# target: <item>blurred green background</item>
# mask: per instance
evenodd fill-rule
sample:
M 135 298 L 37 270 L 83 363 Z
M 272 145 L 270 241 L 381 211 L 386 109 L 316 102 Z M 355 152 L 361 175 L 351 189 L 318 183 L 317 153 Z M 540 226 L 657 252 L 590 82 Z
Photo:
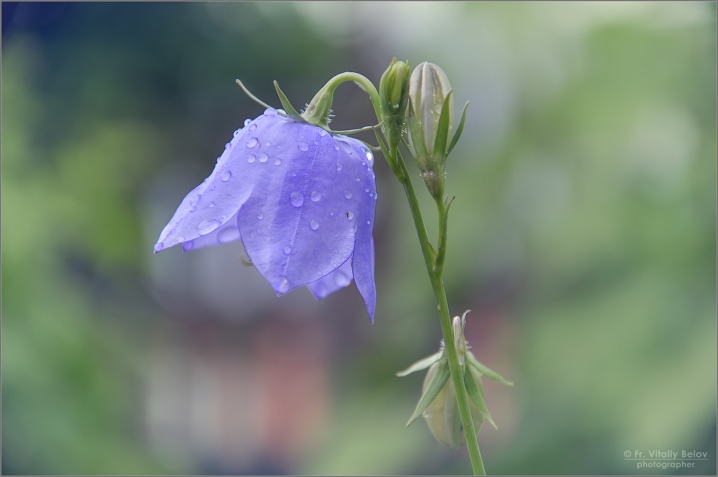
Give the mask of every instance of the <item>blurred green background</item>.
M 233 82 L 240 77 L 259 98 L 278 106 L 271 80 L 277 80 L 295 105 L 304 105 L 333 74 L 353 69 L 377 81 L 394 55 L 415 65 L 425 60 L 440 64 L 450 77 L 458 105 L 471 100 L 465 132 L 448 165 L 448 193 L 457 196 L 452 210 L 445 282 L 454 315 L 471 308 L 466 334 L 478 358 L 516 383 L 513 389 L 486 381 L 487 402 L 500 429 L 482 428 L 479 438 L 488 472 L 519 474 L 716 474 L 716 9 L 712 2 L 460 3 L 421 2 L 171 3 L 2 3 L 2 471 L 6 474 L 450 474 L 470 472 L 466 449 L 453 452 L 434 442 L 423 421 L 404 428 L 419 396 L 422 375 L 398 379 L 393 373 L 437 349 L 441 333 L 405 198 L 385 163 L 376 161 L 379 196 L 376 229 L 378 306 L 375 325 L 370 325 L 354 285 L 317 303 L 305 289 L 278 298 L 255 270 L 240 265 L 240 243 L 183 254 L 175 248 L 154 257 L 151 246 L 185 194 L 206 178 L 235 128 L 262 112 Z M 335 130 L 374 123 L 368 98 L 352 85 L 340 88 L 335 99 Z M 637 469 L 624 451 L 708 451 L 708 458 L 683 469 Z M 431 229 L 435 230 L 430 198 L 421 190 Z

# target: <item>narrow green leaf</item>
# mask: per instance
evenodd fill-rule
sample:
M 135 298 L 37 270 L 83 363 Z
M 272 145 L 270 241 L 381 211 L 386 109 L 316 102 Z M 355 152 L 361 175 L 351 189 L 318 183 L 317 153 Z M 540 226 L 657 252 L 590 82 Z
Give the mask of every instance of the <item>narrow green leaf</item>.
M 396 376 L 403 377 L 408 375 L 414 372 L 422 370 L 427 368 L 436 362 L 441 358 L 442 351 L 438 352 L 420 360 L 414 363 L 406 369 L 400 372 L 396 373 Z
M 462 113 L 461 118 L 446 154 L 449 155 L 458 141 L 463 131 L 465 121 L 466 117 L 467 107 L 468 109 L 469 102 L 467 102 L 464 107 Z
M 475 369 L 488 378 L 501 383 L 509 386 L 513 386 L 513 382 L 509 381 L 504 378 L 499 374 L 478 361 L 471 352 L 467 352 L 467 357 L 468 361 Z
M 277 81 L 275 79 L 274 84 L 275 88 L 278 95 L 281 103 L 286 113 L 291 116 L 298 117 L 302 116 L 297 112 L 279 86 Z
M 449 130 L 451 117 L 450 116 L 451 113 L 450 102 L 453 91 L 449 91 L 443 102 L 439 121 L 437 125 L 436 136 L 434 144 L 433 155 L 434 158 L 442 158 L 446 156 L 446 146 L 448 139 Z
M 477 371 L 471 369 L 471 367 L 467 366 L 464 374 L 466 390 L 473 404 L 478 411 L 485 419 L 491 423 L 494 428 L 497 428 L 486 406 L 484 396 L 483 386 L 481 382 L 480 375 Z
M 449 372 L 448 361 L 438 362 L 437 365 L 436 371 L 429 385 L 421 397 L 411 417 L 405 425 L 408 426 L 421 416 L 428 406 L 432 403 L 448 380 L 449 376 Z

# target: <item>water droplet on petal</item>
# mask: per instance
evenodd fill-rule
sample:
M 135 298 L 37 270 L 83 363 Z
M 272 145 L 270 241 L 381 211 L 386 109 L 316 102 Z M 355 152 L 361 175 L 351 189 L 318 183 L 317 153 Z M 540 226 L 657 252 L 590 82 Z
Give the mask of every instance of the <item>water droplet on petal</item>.
M 337 286 L 342 287 L 346 286 L 350 283 L 350 279 L 344 273 L 340 271 L 336 271 L 334 274 L 334 279 Z
M 370 165 L 373 165 L 374 157 L 371 151 L 367 150 L 366 152 L 366 156 L 368 161 Z
M 271 146 L 271 142 L 269 141 L 268 141 L 264 144 L 268 147 Z
M 291 204 L 295 207 L 300 207 L 303 205 L 304 197 L 302 193 L 300 192 L 295 191 L 290 194 L 290 200 Z
M 264 214 L 261 212 L 260 211 L 257 215 L 257 219 L 262 220 L 264 218 Z
M 367 225 L 370 225 L 371 223 L 371 221 L 369 220 L 367 220 Z
M 321 198 L 321 193 L 317 191 L 312 191 L 310 197 L 313 202 L 318 202 Z
M 374 193 L 372 192 L 370 192 L 369 195 L 370 197 L 374 197 Z
M 227 170 L 223 172 L 222 173 L 220 176 L 221 181 L 223 182 L 227 182 L 231 177 L 231 171 Z
M 346 215 L 347 219 L 352 220 L 353 218 L 353 214 L 352 212 L 348 210 L 346 213 Z
M 337 171 L 341 171 L 342 169 L 342 165 L 341 163 L 337 163 L 336 166 Z
M 339 146 L 337 145 L 333 146 L 335 147 L 335 150 L 339 150 Z
M 268 158 L 268 155 L 265 153 L 260 153 L 258 157 L 258 159 L 260 163 L 264 163 L 267 162 Z
M 198 202 L 201 197 L 201 194 L 199 194 L 191 199 L 190 198 L 189 205 L 191 206 L 195 206 Z
M 182 247 L 183 249 L 183 251 L 188 251 L 194 248 L 194 241 L 192 240 L 193 241 L 184 242 Z
M 249 125 L 251 122 L 252 121 L 248 118 L 249 119 L 245 119 L 244 124 L 245 127 Z
M 229 141 L 227 144 L 226 142 L 225 149 L 227 150 L 231 148 L 231 144 Z
M 309 147 L 309 145 L 306 141 L 302 140 L 301 139 L 298 143 L 298 148 L 299 150 L 304 152 L 308 151 Z
M 311 229 L 316 231 L 319 227 L 320 225 L 318 221 L 316 220 L 311 220 L 310 223 L 310 227 Z
M 319 133 L 319 136 L 323 137 L 326 136 L 327 133 L 326 132 L 324 129 L 321 129 Z
M 281 159 L 277 158 L 276 160 L 275 158 L 274 164 L 277 166 L 281 165 L 282 162 Z
M 190 212 L 192 213 L 196 211 L 196 206 L 192 205 L 191 207 L 190 205 Z
M 365 192 L 369 193 L 367 192 L 369 192 L 369 188 L 365 188 Z
M 284 279 L 279 288 L 279 293 L 286 293 L 289 289 L 289 284 L 288 280 Z
M 290 246 L 286 246 L 283 248 L 283 252 L 285 255 L 289 255 L 291 253 L 292 249 L 292 247 Z
M 239 238 L 239 232 L 236 227 L 232 226 L 233 227 L 228 227 L 221 230 L 218 234 L 217 238 L 218 242 L 223 243 L 227 243 L 235 240 Z
M 210 208 L 213 208 L 215 205 L 214 201 L 213 203 L 212 201 L 209 205 Z
M 265 110 L 264 115 L 269 116 L 273 116 L 277 115 L 277 111 L 276 110 L 272 108 L 269 108 Z
M 221 225 L 220 221 L 213 219 L 208 219 L 201 222 L 198 226 L 198 230 L 200 235 L 206 235 L 210 233 L 216 229 Z
M 254 154 L 250 154 L 247 159 L 247 162 L 250 163 L 254 163 L 256 159 L 256 156 Z
M 258 144 L 258 140 L 256 137 L 252 137 L 247 140 L 246 145 L 247 148 L 253 148 Z
M 345 191 L 344 196 L 347 199 L 351 199 L 352 195 L 352 193 L 348 191 Z
M 238 129 L 236 130 L 235 130 L 233 134 L 235 137 L 240 134 L 241 130 L 242 129 Z
M 257 129 L 257 125 L 258 124 L 254 123 L 252 124 L 248 127 L 248 131 L 253 131 Z

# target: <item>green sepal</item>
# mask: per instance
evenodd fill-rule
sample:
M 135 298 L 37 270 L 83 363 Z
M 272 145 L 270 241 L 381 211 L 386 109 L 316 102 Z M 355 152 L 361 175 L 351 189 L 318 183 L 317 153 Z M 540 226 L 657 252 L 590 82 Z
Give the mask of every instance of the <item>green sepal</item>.
M 509 386 L 513 386 L 513 382 L 509 381 L 504 378 L 499 374 L 478 361 L 472 353 L 468 352 L 466 356 L 469 363 L 472 366 L 482 375 L 486 376 L 487 378 L 501 383 Z
M 469 365 L 465 367 L 464 377 L 466 390 L 475 408 L 487 421 L 491 423 L 494 428 L 498 428 L 492 418 L 486 406 L 484 396 L 483 386 L 481 382 L 480 375 L 477 371 L 473 370 Z
M 440 351 L 436 353 L 417 361 L 411 365 L 406 369 L 397 373 L 396 372 L 396 376 L 403 377 L 415 372 L 425 369 L 429 367 L 435 363 L 441 358 L 443 351 Z
M 465 439 L 461 421 L 460 413 L 458 409 L 457 397 L 453 385 L 447 391 L 445 399 L 445 407 L 444 418 L 452 421 L 447 423 L 451 432 L 450 439 L 447 443 L 451 449 L 456 449 L 465 443 Z
M 416 420 L 436 398 L 448 380 L 450 375 L 448 363 L 448 360 L 436 362 L 436 370 L 429 384 L 420 399 L 411 417 L 406 424 L 407 427 Z M 431 373 L 431 369 L 428 371 Z
M 462 113 L 461 118 L 451 142 L 447 151 L 446 154 L 448 156 L 458 141 L 463 131 L 465 121 L 466 117 L 467 107 L 468 109 L 469 102 L 467 102 L 464 107 Z
M 445 159 L 447 154 L 446 149 L 447 144 L 451 118 L 450 115 L 451 113 L 450 102 L 453 91 L 450 91 L 443 100 L 441 112 L 437 126 L 436 136 L 434 144 L 433 155 L 434 158 L 440 158 Z
M 290 102 L 287 97 L 280 88 L 276 79 L 274 82 L 274 86 L 279 98 L 285 112 L 290 116 L 298 118 L 301 118 L 301 116 L 295 109 Z
M 413 106 L 410 102 L 409 107 L 409 112 L 406 123 L 409 130 L 411 140 L 406 142 L 410 144 L 410 148 L 414 154 L 416 159 L 421 165 L 422 169 L 424 167 L 424 163 L 428 158 L 428 153 L 426 149 L 425 140 L 422 128 L 417 119 L 413 111 Z

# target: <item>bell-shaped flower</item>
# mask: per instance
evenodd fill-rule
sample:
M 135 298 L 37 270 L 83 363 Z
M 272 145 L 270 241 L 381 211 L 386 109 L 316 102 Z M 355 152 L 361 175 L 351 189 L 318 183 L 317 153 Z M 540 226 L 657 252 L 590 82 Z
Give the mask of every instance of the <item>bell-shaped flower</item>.
M 186 196 L 161 234 L 154 249 L 155 253 L 180 243 L 185 251 L 241 239 L 246 252 L 253 264 L 279 295 L 306 285 L 318 300 L 355 281 L 372 322 L 375 308 L 374 257 L 373 230 L 376 196 L 375 176 L 372 169 L 373 155 L 362 142 L 344 136 L 331 134 L 325 130 L 296 118 L 285 116 L 270 108 L 262 115 L 235 132 L 209 177 Z

